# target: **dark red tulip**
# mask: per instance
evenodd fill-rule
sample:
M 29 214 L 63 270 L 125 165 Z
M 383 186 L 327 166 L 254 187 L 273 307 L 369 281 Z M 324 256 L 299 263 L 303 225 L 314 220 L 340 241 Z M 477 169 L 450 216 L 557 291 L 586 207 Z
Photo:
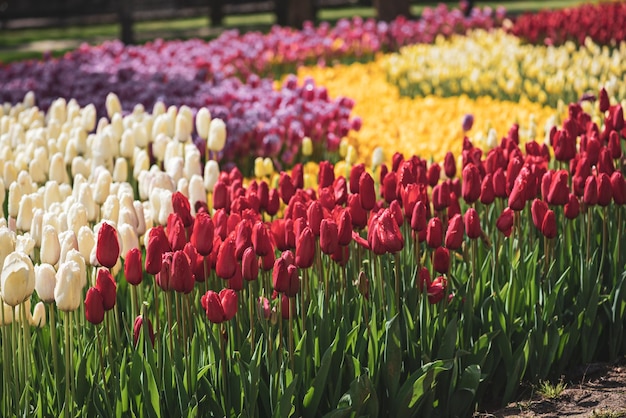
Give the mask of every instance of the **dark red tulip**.
M 333 189 L 331 187 L 322 188 L 318 189 L 319 197 L 319 201 L 323 208 L 330 211 L 336 206 L 336 202 Z
M 481 203 L 488 205 L 494 202 L 495 198 L 495 193 L 493 187 L 492 173 L 487 173 L 483 179 L 481 184 L 480 199 Z
M 425 287 L 427 290 L 431 283 L 431 280 L 429 271 L 426 267 L 422 266 L 419 271 L 418 274 L 418 282 L 417 284 L 421 293 L 425 290 L 424 289 Z
M 335 180 L 335 177 L 333 165 L 328 161 L 324 160 L 319 163 L 318 182 L 318 186 L 321 188 L 332 186 Z
M 367 224 L 367 212 L 361 205 L 360 199 L 358 194 L 351 194 L 348 198 L 347 210 L 350 214 L 352 222 L 353 227 L 359 229 L 364 228 Z
M 85 317 L 91 324 L 97 325 L 103 322 L 105 312 L 104 307 L 104 303 L 103 298 L 99 290 L 95 287 L 90 287 L 87 292 L 84 303 L 85 307 Z
M 456 250 L 461 248 L 463 242 L 464 236 L 464 222 L 463 217 L 459 214 L 455 215 L 449 220 L 445 238 L 445 245 L 448 249 L 452 250 Z
M 583 201 L 586 205 L 590 206 L 598 204 L 598 194 L 596 178 L 594 176 L 590 176 L 586 179 L 583 196 Z
M 613 199 L 616 205 L 626 205 L 626 181 L 623 176 L 621 172 L 616 171 L 611 175 L 610 180 L 612 191 Z
M 308 224 L 312 231 L 315 236 L 319 238 L 320 232 L 320 227 L 321 223 L 324 218 L 324 213 L 322 205 L 319 201 L 312 201 L 307 210 L 307 216 Z
M 397 223 L 393 215 L 389 209 L 384 209 L 377 222 L 378 226 L 377 233 L 385 249 L 385 252 L 391 253 L 395 253 L 401 250 L 404 246 L 404 239 Z
M 507 198 L 506 183 L 506 174 L 502 168 L 499 168 L 494 172 L 492 181 L 493 183 L 493 188 L 495 196 L 499 198 Z
M 241 260 L 241 258 L 245 249 L 252 246 L 252 223 L 248 220 L 243 220 L 238 223 L 235 232 L 235 246 L 236 248 L 235 253 L 237 260 Z
M 610 102 L 608 94 L 605 88 L 604 87 L 600 90 L 599 97 L 599 108 L 602 113 L 606 112 L 610 107 Z
M 97 272 L 96 281 L 96 287 L 102 296 L 104 309 L 107 311 L 111 309 L 115 306 L 116 300 L 116 290 L 117 286 L 115 281 L 109 269 L 105 268 L 99 268 Z
M 465 229 L 467 236 L 471 239 L 476 239 L 481 237 L 482 233 L 482 229 L 481 229 L 479 216 L 477 212 L 474 208 L 469 208 L 466 212 L 464 216 Z
M 260 222 L 255 223 L 252 232 L 252 245 L 257 256 L 265 256 L 271 251 L 273 251 L 272 243 L 270 237 L 270 233 L 264 223 L 259 221 Z
M 224 310 L 220 299 L 219 294 L 211 290 L 207 291 L 201 298 L 201 303 L 207 317 L 211 322 L 216 323 L 222 323 L 224 320 Z
M 449 206 L 450 202 L 450 197 L 449 184 L 445 182 L 435 185 L 432 191 L 432 198 L 433 206 L 434 210 L 438 212 L 444 210 Z
M 291 297 L 285 294 L 282 294 L 280 304 L 281 302 L 281 316 L 283 320 L 289 320 L 290 315 L 296 315 L 295 300 Z
M 338 244 L 341 246 L 347 246 L 352 240 L 352 234 L 353 228 L 351 215 L 349 211 L 344 209 L 343 211 L 342 209 L 337 222 L 338 232 Z
M 362 163 L 352 166 L 349 177 L 349 189 L 350 193 L 359 193 L 359 183 L 361 175 L 365 172 L 365 165 Z
M 397 176 L 395 172 L 389 172 L 384 178 L 382 183 L 382 195 L 386 202 L 390 203 L 397 198 L 397 192 L 396 194 L 397 186 Z
M 444 159 L 444 171 L 447 177 L 451 178 L 455 177 L 456 173 L 456 162 L 454 156 L 452 152 L 448 151 L 445 156 Z
M 504 236 L 508 237 L 511 235 L 512 229 L 514 222 L 514 212 L 510 207 L 506 207 L 503 211 L 499 217 L 496 222 L 496 226 L 498 229 Z
M 441 172 L 441 168 L 439 164 L 434 162 L 435 163 L 432 163 L 428 169 L 427 176 L 427 181 L 429 185 L 429 186 L 434 187 L 439 181 Z
M 208 267 L 209 269 L 208 262 L 205 268 L 205 257 L 199 254 L 195 248 L 191 243 L 187 243 L 182 251 L 187 255 L 193 276 L 196 282 L 205 282 L 209 274 Z
M 291 264 L 287 267 L 288 282 L 289 284 L 287 290 L 283 292 L 285 296 L 291 297 L 295 297 L 298 293 L 300 289 L 300 280 L 298 272 L 298 268 L 295 265 Z
M 332 184 L 335 201 L 337 205 L 343 205 L 347 202 L 348 196 L 348 192 L 347 185 L 346 181 L 344 177 L 338 177 Z
M 518 176 L 515 180 L 510 196 L 509 194 L 508 206 L 512 209 L 516 211 L 522 211 L 526 203 L 527 185 L 527 181 L 526 177 L 522 175 L 518 175 Z
M 569 196 L 568 173 L 566 170 L 558 170 L 552 177 L 550 185 L 547 196 L 547 200 L 545 196 L 544 197 L 550 204 L 562 206 L 568 202 Z
M 242 267 L 238 262 L 235 271 L 235 273 L 232 277 L 228 279 L 227 286 L 228 289 L 231 289 L 237 292 L 243 290 L 243 284 Z
M 281 171 L 279 179 L 278 188 L 280 197 L 284 204 L 288 204 L 291 198 L 295 193 L 296 189 L 293 184 L 290 175 Z
M 158 226 L 150 229 L 147 239 L 146 252 L 145 269 L 149 274 L 156 275 L 161 271 L 162 254 L 171 250 L 164 230 L 162 226 Z
M 191 209 L 189 199 L 182 194 L 182 193 L 178 191 L 172 194 L 172 201 L 173 209 L 174 213 L 178 214 L 183 222 L 185 228 L 192 226 L 194 220 L 191 214 Z
M 447 209 L 447 212 L 448 218 L 452 218 L 453 216 L 457 214 L 461 214 L 460 202 L 455 192 L 451 192 L 450 195 L 450 204 Z
M 270 189 L 268 197 L 268 202 L 266 207 L 266 211 L 268 215 L 273 216 L 277 213 L 280 207 L 280 204 L 279 193 L 277 189 Z
M 624 119 L 623 110 L 620 104 L 613 106 L 612 105 L 610 109 L 611 113 L 611 117 L 614 127 L 615 131 L 621 131 L 624 127 Z
M 417 177 L 416 168 L 414 164 L 410 159 L 406 161 L 402 162 L 398 170 L 398 178 L 399 182 L 402 186 L 407 187 L 408 185 L 417 183 Z
M 308 268 L 312 266 L 315 253 L 315 237 L 312 231 L 309 227 L 305 227 L 301 232 L 298 237 L 296 241 L 296 258 L 295 256 L 296 265 L 300 268 Z
M 202 256 L 206 256 L 211 253 L 214 237 L 214 226 L 213 221 L 208 213 L 204 212 L 199 212 L 196 216 L 190 240 L 191 243 Z
M 106 222 L 103 222 L 99 230 L 96 245 L 96 257 L 98 262 L 104 267 L 111 268 L 116 264 L 120 254 L 120 247 L 118 239 L 117 231 L 113 226 Z
M 147 335 L 153 347 L 155 338 L 153 327 L 151 322 L 148 318 L 144 318 L 141 314 L 135 318 L 133 328 L 133 336 L 134 346 L 137 346 L 139 339 L 140 334 L 143 330 L 147 331 Z M 145 333 L 144 336 L 145 339 Z
M 427 209 L 425 203 L 419 200 L 414 206 L 411 218 L 411 227 L 415 232 L 420 232 L 426 229 L 427 225 Z
M 414 208 L 418 201 L 423 201 L 426 206 L 428 216 L 430 213 L 429 206 L 429 202 L 427 190 L 427 186 L 423 184 L 417 184 L 413 183 L 401 189 L 401 195 L 402 203 L 404 210 L 405 218 L 410 219 L 412 216 Z
M 188 256 L 181 250 L 174 252 L 170 269 L 170 284 L 172 289 L 177 292 L 187 294 L 192 291 L 195 283 L 195 279 L 193 275 L 192 270 Z
M 435 304 L 439 302 L 444 298 L 446 291 L 447 284 L 447 280 L 443 276 L 439 276 L 429 285 L 427 289 L 428 295 L 428 299 L 430 304 Z
M 612 159 L 617 159 L 621 158 L 622 154 L 622 150 L 620 142 L 619 135 L 617 131 L 611 131 L 610 136 L 609 134 L 608 148 Z
M 481 184 L 480 173 L 477 167 L 472 163 L 470 163 L 463 168 L 462 175 L 462 196 L 465 201 L 469 204 L 473 203 L 479 199 L 481 190 Z
M 298 163 L 293 166 L 291 173 L 292 182 L 295 189 L 302 189 L 304 186 L 304 180 L 303 167 L 301 163 Z
M 260 210 L 266 210 L 267 208 L 268 203 L 269 199 L 269 187 L 266 181 L 264 180 L 259 182 L 258 188 L 257 195 L 259 199 Z
M 533 223 L 537 229 L 542 230 L 543 221 L 547 212 L 549 208 L 547 203 L 544 201 L 539 199 L 535 199 L 531 205 L 531 211 L 532 219 Z
M 359 190 L 358 194 L 360 198 L 360 202 L 363 209 L 367 211 L 373 209 L 376 203 L 376 195 L 374 181 L 370 174 L 364 171 L 359 178 Z
M 137 248 L 131 248 L 127 253 L 126 257 L 124 261 L 124 276 L 127 282 L 132 285 L 137 285 L 141 283 L 143 277 L 142 264 L 142 256 L 141 251 Z
M 259 264 L 256 253 L 255 253 L 253 248 L 249 246 L 244 252 L 241 263 L 242 267 L 242 276 L 244 280 L 249 281 L 253 281 L 258 278 L 259 268 Z
M 570 193 L 568 199 L 568 203 L 565 204 L 564 209 L 564 214 L 566 218 L 572 220 L 576 218 L 579 214 L 580 210 L 580 204 L 578 199 L 575 194 Z
M 215 271 L 217 276 L 223 279 L 230 279 L 235 273 L 237 266 L 236 247 L 235 238 L 231 234 L 220 246 L 217 255 Z
M 173 258 L 173 252 L 170 251 L 163 254 L 162 259 L 160 273 L 156 274 L 155 279 L 156 283 L 163 291 L 167 291 L 171 290 L 171 283 L 170 276 L 171 266 Z
M 338 229 L 337 225 L 335 221 L 331 219 L 323 219 L 321 223 L 320 232 L 320 248 L 322 252 L 329 255 L 333 253 L 337 250 L 338 245 Z
M 225 209 L 225 210 L 230 208 L 230 197 L 228 187 L 225 183 L 219 181 L 214 185 L 213 194 L 213 208 L 217 210 L 218 209 Z
M 228 234 L 228 220 L 229 216 L 224 209 L 218 209 L 213 216 L 214 230 L 214 234 L 220 237 L 222 241 L 225 240 Z
M 568 161 L 575 157 L 576 151 L 576 136 L 570 133 L 565 130 L 557 130 L 554 137 L 554 146 L 553 144 L 555 160 L 560 161 Z
M 438 247 L 435 251 L 433 255 L 433 264 L 435 271 L 441 274 L 444 274 L 448 272 L 450 261 L 450 257 L 449 250 L 444 247 Z
M 551 239 L 555 238 L 557 234 L 556 218 L 554 213 L 552 210 L 548 210 L 545 215 L 541 228 L 541 231 L 546 238 Z
M 187 242 L 186 231 L 184 225 L 180 216 L 175 213 L 171 213 L 168 217 L 167 224 L 167 235 L 170 248 L 174 251 L 182 250 Z
M 426 230 L 426 239 L 427 245 L 431 248 L 436 248 L 441 246 L 443 239 L 443 226 L 441 221 L 438 217 L 434 217 L 429 220 Z
M 275 255 L 274 251 L 272 251 L 262 258 L 261 256 L 261 261 L 260 266 L 263 271 L 269 271 L 273 269 L 273 267 L 275 260 Z
M 609 205 L 612 199 L 612 188 L 610 178 L 606 173 L 600 173 L 597 178 L 597 204 L 604 207 Z

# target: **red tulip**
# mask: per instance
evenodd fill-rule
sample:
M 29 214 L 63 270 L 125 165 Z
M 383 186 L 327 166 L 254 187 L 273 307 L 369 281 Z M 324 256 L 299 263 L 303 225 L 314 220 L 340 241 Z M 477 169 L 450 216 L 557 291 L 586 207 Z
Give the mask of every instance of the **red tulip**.
M 359 178 L 359 190 L 358 194 L 360 198 L 360 203 L 362 208 L 367 211 L 373 209 L 376 203 L 376 195 L 374 181 L 370 174 L 364 171 Z
M 195 283 L 195 279 L 193 275 L 192 270 L 188 256 L 181 250 L 174 252 L 170 269 L 170 283 L 173 290 L 177 292 L 187 294 L 192 291 Z
M 196 216 L 192 232 L 190 241 L 200 255 L 205 256 L 210 254 L 212 249 L 214 237 L 214 226 L 213 221 L 208 213 L 204 212 L 199 212 Z
M 348 196 L 348 192 L 347 185 L 346 181 L 344 177 L 338 177 L 332 184 L 335 201 L 337 205 L 343 205 L 347 202 Z
M 451 178 L 455 177 L 456 173 L 456 162 L 454 156 L 452 152 L 448 151 L 445 156 L 444 159 L 444 171 L 447 177 Z
M 426 240 L 428 246 L 432 248 L 436 248 L 441 246 L 443 238 L 443 226 L 441 221 L 438 217 L 434 217 L 429 220 L 426 231 L 427 231 Z
M 435 186 L 432 191 L 432 197 L 433 207 L 435 211 L 441 211 L 447 208 L 450 204 L 450 190 L 448 182 L 444 182 L 436 185 Z
M 217 255 L 215 271 L 217 276 L 223 279 L 230 279 L 235 273 L 237 267 L 236 246 L 235 239 L 231 234 L 220 246 Z
M 272 270 L 275 260 L 275 256 L 274 251 L 269 252 L 266 256 L 261 257 L 261 261 L 260 266 L 263 271 L 268 271 Z
M 289 287 L 289 277 L 287 268 L 289 264 L 285 258 L 281 256 L 276 259 L 273 266 L 272 276 L 274 289 L 278 292 L 285 292 Z
M 404 246 L 404 239 L 397 223 L 391 212 L 387 209 L 384 209 L 377 221 L 378 226 L 377 231 L 378 236 L 383 245 L 386 253 L 395 253 L 401 250 Z
M 578 198 L 574 194 L 570 193 L 568 199 L 568 203 L 565 204 L 564 209 L 564 214 L 566 218 L 572 220 L 576 218 L 579 214 L 580 210 L 580 204 Z
M 481 203 L 488 205 L 494 202 L 495 198 L 495 192 L 493 186 L 492 174 L 488 172 L 483 179 L 481 184 L 480 199 Z
M 322 188 L 327 187 L 333 185 L 335 178 L 333 165 L 328 161 L 324 160 L 319 163 L 318 182 L 319 187 Z
M 238 297 L 237 293 L 231 289 L 222 289 L 219 294 L 211 290 L 201 297 L 201 303 L 209 320 L 214 323 L 220 323 L 231 320 L 235 315 L 237 311 Z
M 508 205 L 510 208 L 516 211 L 522 211 L 526 203 L 527 185 L 527 181 L 526 177 L 520 174 L 515 180 L 512 191 L 509 196 Z
M 319 238 L 320 232 L 320 225 L 324 216 L 324 212 L 321 203 L 318 201 L 312 201 L 307 210 L 307 216 L 308 224 L 312 231 L 315 236 Z
M 345 210 L 341 210 L 338 221 L 338 238 L 337 238 L 339 246 L 347 246 L 352 240 L 352 230 L 353 232 L 352 224 L 352 220 L 351 215 L 349 211 L 344 209 Z
M 616 205 L 626 205 L 626 181 L 623 176 L 621 172 L 616 171 L 611 175 L 610 180 L 612 191 L 613 199 Z
M 464 167 L 462 173 L 462 196 L 465 201 L 469 204 L 473 203 L 479 199 L 481 190 L 481 184 L 480 173 L 477 167 L 472 163 L 470 163 Z
M 337 205 L 333 189 L 331 187 L 327 187 L 318 189 L 319 197 L 319 201 L 322 207 L 330 212 Z
M 162 255 L 161 270 L 156 274 L 155 279 L 156 283 L 163 291 L 167 291 L 171 290 L 171 267 L 173 256 L 173 252 L 167 252 Z
M 281 294 L 281 315 L 284 321 L 290 319 L 290 315 L 296 315 L 295 304 L 295 300 L 291 297 L 285 294 Z
M 323 219 L 321 223 L 320 232 L 320 248 L 322 252 L 329 255 L 333 253 L 337 250 L 338 244 L 338 229 L 337 225 L 334 220 L 328 219 Z
M 295 256 L 296 265 L 300 268 L 307 268 L 312 266 L 315 253 L 315 237 L 312 231 L 309 227 L 305 227 L 300 233 L 296 242 L 296 258 Z
M 572 136 L 570 133 L 565 130 L 557 130 L 554 139 L 554 151 L 555 159 L 559 161 L 568 161 L 575 157 L 576 151 L 576 136 Z
M 179 215 L 175 213 L 171 213 L 168 217 L 167 224 L 167 235 L 171 250 L 174 251 L 182 250 L 187 242 L 186 231 L 182 220 Z
M 584 189 L 583 198 L 583 202 L 587 205 L 591 206 L 597 204 L 598 200 L 598 194 L 596 178 L 593 176 L 589 176 L 586 180 Z
M 142 255 L 140 250 L 136 247 L 130 249 L 127 253 L 124 263 L 124 276 L 127 282 L 132 285 L 137 285 L 141 283 L 143 275 L 142 266 Z
M 194 220 L 191 214 L 191 211 L 189 199 L 184 196 L 181 192 L 178 191 L 172 194 L 172 204 L 174 213 L 178 214 L 183 222 L 185 228 L 192 226 Z
M 542 233 L 546 238 L 551 239 L 555 238 L 557 234 L 556 218 L 554 213 L 552 210 L 548 210 L 545 215 L 541 228 Z
M 612 131 L 609 135 L 608 148 L 613 159 L 617 159 L 621 158 L 622 154 L 622 150 L 620 142 L 619 135 L 617 131 Z
M 267 210 L 267 208 L 269 200 L 269 187 L 266 181 L 262 180 L 261 182 L 260 180 L 258 187 L 257 194 L 259 201 L 259 210 Z
M 257 255 L 252 247 L 248 247 L 243 254 L 241 263 L 242 267 L 242 278 L 247 281 L 253 281 L 258 278 L 259 268 L 259 263 L 257 257 Z
M 217 210 L 218 209 L 225 209 L 225 210 L 230 208 L 230 202 L 228 186 L 222 181 L 218 181 L 214 186 L 213 193 L 213 208 Z
M 293 184 L 290 175 L 281 171 L 279 179 L 279 188 L 278 188 L 281 199 L 284 203 L 284 204 L 288 204 L 291 198 L 295 193 L 296 190 Z
M 496 197 L 501 198 L 507 198 L 506 183 L 506 176 L 504 171 L 502 168 L 498 168 L 494 173 L 492 178 L 493 186 L 494 193 Z
M 396 192 L 397 186 L 397 177 L 396 173 L 392 171 L 392 172 L 387 173 L 383 180 L 382 191 L 382 195 L 386 202 L 390 203 L 398 197 Z
M 448 228 L 446 232 L 445 241 L 445 245 L 448 249 L 455 250 L 460 249 L 462 245 L 464 236 L 464 223 L 463 219 L 459 213 L 450 219 L 448 224 Z
M 612 188 L 610 178 L 606 173 L 599 173 L 597 180 L 597 204 L 603 207 L 608 206 L 612 199 Z
M 427 221 L 427 209 L 425 203 L 420 200 L 414 207 L 411 218 L 411 227 L 414 231 L 418 232 L 422 231 L 426 229 Z
M 213 220 L 215 228 L 214 230 L 214 234 L 220 237 L 222 241 L 225 240 L 228 234 L 228 220 L 229 216 L 224 209 L 218 209 L 213 216 Z
M 364 228 L 367 224 L 367 217 L 368 215 L 366 211 L 361 205 L 360 199 L 358 194 L 351 194 L 348 198 L 347 210 L 350 214 L 351 219 L 353 227 L 360 229 L 360 228 Z
M 510 207 L 506 207 L 501 214 L 496 222 L 496 226 L 500 232 L 508 238 L 511 234 L 514 221 L 514 212 Z
M 270 189 L 268 198 L 268 202 L 266 207 L 266 211 L 268 215 L 273 216 L 277 213 L 280 207 L 280 204 L 279 193 L 277 189 Z
M 447 212 L 448 218 L 452 218 L 453 216 L 457 214 L 461 214 L 461 210 L 459 200 L 455 192 L 451 192 L 450 195 L 450 203 L 447 209 Z
M 289 284 L 287 290 L 283 292 L 285 296 L 291 297 L 295 297 L 298 293 L 300 289 L 300 281 L 298 273 L 298 269 L 295 265 L 291 264 L 287 267 L 288 281 Z
M 109 269 L 103 268 L 99 268 L 97 272 L 96 281 L 96 287 L 102 296 L 104 309 L 107 311 L 111 309 L 115 306 L 116 300 L 116 289 L 117 285 Z
M 205 267 L 205 257 L 199 254 L 195 248 L 191 243 L 187 243 L 184 248 L 183 251 L 188 257 L 192 273 L 193 276 L 196 282 L 205 282 L 209 272 L 205 270 L 207 270 Z
M 346 266 L 347 262 L 349 261 L 350 251 L 350 246 L 343 246 L 339 245 L 336 250 L 332 255 L 331 253 L 331 259 L 341 266 Z
M 479 216 L 477 212 L 474 208 L 469 208 L 466 212 L 464 216 L 465 228 L 467 236 L 471 239 L 475 239 L 481 237 L 482 233 L 480 223 Z
M 303 167 L 301 163 L 298 163 L 293 166 L 291 173 L 292 182 L 295 189 L 302 189 L 304 186 L 304 182 Z
M 263 222 L 256 222 L 252 230 L 252 243 L 254 250 L 258 256 L 263 256 L 267 255 L 271 251 L 273 251 L 272 245 L 269 232 L 266 226 Z
M 237 260 L 241 260 L 241 258 L 246 248 L 252 247 L 252 223 L 248 220 L 241 220 L 237 225 L 235 232 L 235 253 Z
M 90 287 L 87 292 L 84 303 L 85 307 L 85 317 L 91 324 L 97 325 L 103 322 L 105 312 L 104 307 L 104 303 L 103 298 L 99 290 L 95 287 Z
M 624 119 L 623 110 L 620 104 L 613 106 L 612 105 L 610 109 L 611 113 L 611 117 L 614 127 L 615 131 L 621 131 L 624 127 Z
M 349 190 L 351 194 L 359 193 L 359 183 L 361 175 L 365 172 L 365 165 L 362 163 L 352 166 L 349 177 Z
M 418 285 L 421 292 L 423 292 L 425 286 L 427 290 L 431 283 L 430 275 L 429 271 L 426 267 L 422 266 L 419 271 L 418 274 Z
M 112 268 L 116 264 L 120 254 L 120 247 L 118 239 L 117 231 L 113 226 L 106 222 L 103 222 L 98 232 L 98 236 L 96 246 L 96 257 L 101 266 Z
M 569 197 L 568 174 L 566 170 L 558 170 L 552 177 L 547 195 L 547 198 L 545 195 L 544 197 L 550 204 L 562 206 L 568 202 Z
M 429 186 L 434 187 L 439 181 L 441 172 L 441 168 L 439 164 L 435 162 L 433 162 L 428 169 L 427 174 L 427 181 L 429 185 Z
M 439 276 L 429 285 L 427 290 L 428 294 L 428 299 L 430 304 L 435 304 L 439 302 L 444 298 L 446 291 L 447 284 L 447 280 L 443 276 Z
M 140 334 L 143 330 L 147 329 L 148 336 L 151 342 L 152 346 L 154 346 L 154 342 L 155 338 L 153 327 L 151 322 L 148 318 L 144 318 L 141 314 L 135 318 L 133 329 L 133 336 L 134 346 L 136 346 L 138 342 Z
M 427 215 L 431 214 L 430 213 L 429 206 L 429 201 L 428 197 L 427 188 L 424 184 L 418 184 L 412 183 L 407 186 L 401 189 L 401 194 L 402 204 L 404 208 L 405 214 L 405 218 L 410 219 L 413 213 L 414 208 L 418 201 L 423 201 L 427 210 Z
M 605 88 L 604 87 L 600 90 L 599 97 L 599 108 L 602 113 L 606 112 L 610 107 L 610 102 L 608 94 Z
M 237 292 L 243 290 L 243 285 L 242 266 L 238 263 L 237 263 L 235 271 L 235 273 L 232 277 L 228 279 L 227 286 L 227 288 L 231 289 Z
M 545 216 L 549 208 L 547 203 L 539 199 L 535 199 L 532 203 L 531 207 L 531 211 L 532 219 L 533 223 L 537 229 L 541 230 Z
M 433 255 L 433 265 L 436 272 L 443 274 L 447 273 L 449 268 L 450 261 L 450 257 L 449 250 L 444 247 L 438 247 L 435 251 Z

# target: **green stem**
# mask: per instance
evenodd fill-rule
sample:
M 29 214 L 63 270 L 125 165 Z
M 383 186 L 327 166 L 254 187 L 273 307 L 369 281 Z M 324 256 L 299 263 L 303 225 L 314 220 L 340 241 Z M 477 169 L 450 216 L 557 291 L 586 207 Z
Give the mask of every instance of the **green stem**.
M 30 352 L 31 348 L 30 343 L 30 324 L 27 317 L 25 302 L 20 305 L 20 310 L 21 320 L 23 335 L 23 349 L 24 371 L 24 376 L 25 414 L 28 414 L 28 410 L 30 405 L 30 396 L 29 383 L 30 379 L 29 374 L 29 369 L 31 365 Z
M 224 335 L 226 335 L 226 325 L 222 323 L 221 327 L 221 331 L 218 336 L 220 343 L 220 348 L 221 362 L 220 367 L 222 371 L 222 383 L 224 392 L 225 406 L 225 416 L 230 416 L 230 397 L 228 385 L 228 375 L 226 359 L 225 354 L 225 346 Z
M 73 374 L 72 367 L 73 369 L 72 358 L 72 349 L 71 328 L 72 324 L 71 317 L 71 312 L 65 312 L 64 315 L 65 348 L 65 399 L 65 404 L 66 416 L 74 416 L 73 411 L 73 401 L 72 378 Z
M 54 304 L 50 303 L 48 306 L 49 310 L 50 332 L 51 347 L 52 349 L 53 363 L 56 389 L 55 392 L 57 400 L 58 407 L 57 411 L 61 410 L 60 396 L 59 373 L 59 362 L 58 358 L 59 354 L 57 334 L 56 325 L 56 320 L 55 313 L 56 309 Z

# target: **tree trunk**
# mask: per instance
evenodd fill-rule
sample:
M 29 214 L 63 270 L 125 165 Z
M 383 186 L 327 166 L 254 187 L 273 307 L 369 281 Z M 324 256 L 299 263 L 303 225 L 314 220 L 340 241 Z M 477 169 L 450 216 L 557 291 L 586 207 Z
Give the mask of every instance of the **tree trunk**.
M 308 20 L 313 21 L 315 20 L 316 14 L 315 0 L 275 0 L 275 5 L 276 19 L 278 24 L 284 26 L 289 26 L 297 28 L 301 28 L 304 22 Z
M 117 5 L 118 13 L 118 17 L 120 21 L 121 33 L 121 39 L 123 43 L 127 45 L 134 43 L 133 20 L 133 0 L 118 0 Z
M 401 15 L 408 17 L 410 16 L 410 0 L 374 0 L 374 4 L 376 11 L 377 19 L 385 21 L 390 21 Z
M 210 14 L 210 21 L 212 27 L 219 27 L 223 25 L 224 13 L 223 6 L 223 2 L 220 0 L 209 0 Z

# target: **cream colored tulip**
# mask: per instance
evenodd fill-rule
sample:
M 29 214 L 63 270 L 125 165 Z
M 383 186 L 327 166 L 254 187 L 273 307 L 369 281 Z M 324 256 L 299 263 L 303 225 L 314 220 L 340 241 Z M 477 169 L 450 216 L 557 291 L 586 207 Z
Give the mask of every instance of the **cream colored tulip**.
M 212 151 L 217 152 L 222 151 L 225 145 L 227 136 L 226 125 L 222 119 L 216 118 L 211 120 L 207 145 L 208 149 Z
M 54 291 L 54 298 L 58 309 L 66 312 L 75 311 L 80 306 L 82 295 L 82 282 L 80 265 L 75 260 L 68 260 L 61 263 L 56 274 L 56 283 Z
M 63 262 L 67 259 L 67 255 L 72 251 L 78 251 L 78 243 L 76 235 L 72 230 L 68 230 L 59 233 L 59 241 L 61 246 L 61 250 L 59 260 L 59 262 Z
M 107 95 L 105 103 L 107 114 L 110 120 L 116 114 L 121 114 L 122 108 L 120 101 L 117 95 L 111 92 Z
M 200 175 L 195 174 L 190 178 L 188 186 L 188 193 L 192 214 L 196 214 L 195 207 L 195 203 L 199 201 L 203 203 L 207 203 L 207 194 L 204 186 L 203 179 Z
M 40 301 L 35 306 L 32 315 L 29 319 L 30 319 L 30 325 L 42 328 L 46 325 L 46 312 L 44 303 Z
M 40 258 L 42 263 L 46 263 L 52 265 L 56 265 L 59 259 L 61 251 L 61 247 L 58 235 L 56 230 L 51 225 L 46 225 L 43 230 L 41 241 L 41 245 Z
M 11 306 L 16 306 L 31 297 L 35 287 L 35 276 L 33 263 L 29 257 L 24 253 L 15 251 L 9 254 L 4 261 L 2 272 L 0 277 L 1 279 L 0 293 L 5 303 Z
M 106 199 L 104 203 L 101 208 L 101 218 L 112 221 L 116 224 L 119 217 L 119 212 L 120 208 L 119 201 L 118 197 L 114 195 L 109 195 Z
M 118 232 L 121 243 L 120 250 L 120 254 L 125 257 L 129 250 L 133 248 L 139 248 L 139 240 L 138 236 L 134 227 L 128 224 L 122 224 L 118 226 Z
M 16 219 L 16 226 L 19 230 L 24 231 L 29 231 L 32 222 L 33 212 L 34 208 L 32 195 L 28 194 L 22 196 L 20 200 L 18 212 Z
M 82 257 L 86 260 L 90 260 L 90 255 L 96 243 L 96 238 L 92 229 L 88 226 L 84 224 L 79 230 L 77 235 L 78 249 Z
M 210 111 L 206 108 L 202 108 L 197 111 L 195 122 L 196 129 L 198 136 L 206 141 L 208 138 L 211 120 L 211 116 Z
M 214 160 L 210 160 L 205 164 L 204 177 L 204 185 L 207 191 L 212 192 L 214 187 L 218 180 L 220 171 L 218 163 Z
M 56 284 L 56 272 L 53 266 L 47 263 L 43 263 L 35 266 L 35 289 L 40 300 L 46 303 L 54 302 L 54 291 Z

